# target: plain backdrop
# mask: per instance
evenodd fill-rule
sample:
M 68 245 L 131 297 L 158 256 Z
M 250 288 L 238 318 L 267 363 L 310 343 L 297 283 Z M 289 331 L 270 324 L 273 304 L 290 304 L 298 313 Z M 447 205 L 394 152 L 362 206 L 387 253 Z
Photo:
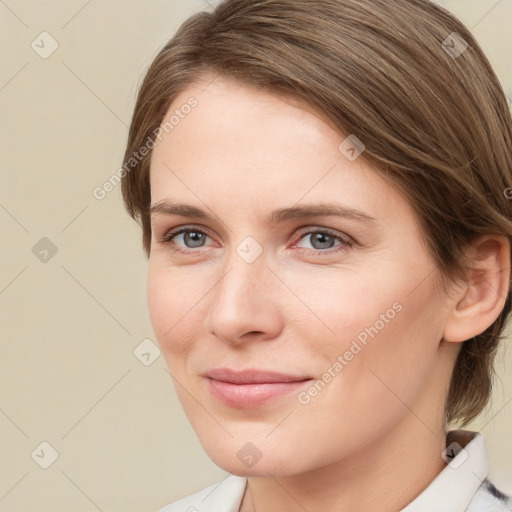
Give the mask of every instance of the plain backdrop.
M 2 236 L 0 279 L 1 337 L 0 380 L 0 512 L 39 511 L 65 512 L 123 512 L 150 511 L 227 476 L 204 453 L 179 404 L 162 356 L 157 353 L 145 296 L 146 263 L 138 225 L 124 212 L 119 186 L 99 201 L 92 195 L 120 166 L 138 84 L 154 56 L 190 14 L 213 7 L 206 0 L 126 1 L 44 1 L 0 0 L 0 156 L 1 162 L 0 217 Z M 508 337 L 497 356 L 497 377 L 492 404 L 468 429 L 484 433 L 491 458 L 491 480 L 504 491 L 512 494 L 512 354 Z M 512 0 L 447 0 L 442 2 L 473 31 L 493 65 L 508 96 L 512 97 L 512 30 Z

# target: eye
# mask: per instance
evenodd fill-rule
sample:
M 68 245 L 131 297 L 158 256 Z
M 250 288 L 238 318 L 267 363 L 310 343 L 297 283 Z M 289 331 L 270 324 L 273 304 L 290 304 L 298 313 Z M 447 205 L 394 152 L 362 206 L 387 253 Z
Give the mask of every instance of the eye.
M 315 256 L 320 256 L 344 251 L 353 246 L 353 241 L 349 238 L 332 231 L 325 228 L 312 230 L 301 234 L 300 240 L 305 240 L 309 238 L 310 242 L 313 247 L 313 250 L 305 248 L 301 251 L 303 254 Z M 332 245 L 337 241 L 340 242 L 337 249 L 331 250 L 336 245 Z
M 307 239 L 309 237 L 313 250 L 295 245 L 292 246 L 299 248 L 303 254 L 310 256 L 319 256 L 346 251 L 348 247 L 352 247 L 354 242 L 348 236 L 343 236 L 336 232 L 325 228 L 320 228 L 315 230 L 310 230 L 301 234 L 299 240 Z M 174 252 L 188 254 L 195 252 L 194 249 L 199 249 L 203 247 L 206 239 L 210 237 L 205 231 L 197 227 L 191 226 L 187 226 L 174 229 L 167 232 L 160 238 L 160 243 L 167 246 Z M 181 240 L 185 247 L 184 249 L 181 244 L 177 245 L 176 240 Z M 334 245 L 337 240 L 339 245 Z M 333 251 L 333 247 L 337 247 Z
M 202 242 L 203 243 L 205 239 L 209 237 L 205 231 L 196 227 L 188 226 L 190 227 L 183 227 L 172 230 L 164 234 L 160 241 L 163 244 L 168 246 L 172 251 L 184 253 L 188 253 L 192 251 L 182 249 L 174 243 L 174 239 L 178 239 L 182 235 L 183 235 L 182 239 L 185 244 L 190 244 L 187 249 L 203 248 Z

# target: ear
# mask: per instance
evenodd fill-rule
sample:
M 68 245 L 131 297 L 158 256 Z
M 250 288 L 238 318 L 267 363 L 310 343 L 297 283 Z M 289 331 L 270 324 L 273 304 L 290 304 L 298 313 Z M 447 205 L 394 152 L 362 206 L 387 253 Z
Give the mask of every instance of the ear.
M 471 244 L 466 251 L 471 268 L 469 281 L 453 295 L 453 301 L 445 325 L 443 340 L 450 342 L 462 342 L 482 333 L 495 321 L 503 309 L 509 289 L 510 271 L 510 239 L 501 235 L 487 235 L 480 237 Z

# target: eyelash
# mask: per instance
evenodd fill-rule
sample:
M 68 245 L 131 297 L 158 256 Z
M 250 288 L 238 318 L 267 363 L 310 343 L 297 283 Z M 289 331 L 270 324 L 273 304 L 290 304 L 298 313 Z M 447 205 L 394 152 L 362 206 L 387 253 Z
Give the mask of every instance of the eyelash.
M 340 241 L 342 245 L 337 247 L 339 249 L 332 248 L 324 250 L 320 250 L 299 248 L 302 253 L 308 256 L 322 256 L 342 252 L 347 250 L 347 247 L 352 247 L 354 242 L 347 237 L 344 237 L 326 228 L 321 228 L 304 232 L 299 235 L 299 241 L 306 236 L 319 233 L 328 235 Z M 172 252 L 184 254 L 193 254 L 198 250 L 202 249 L 202 247 L 187 250 L 177 247 L 172 243 L 172 239 L 181 234 L 190 232 L 199 233 L 208 237 L 210 236 L 202 229 L 192 226 L 187 226 L 175 229 L 166 232 L 161 238 L 159 242 L 163 245 L 167 246 Z

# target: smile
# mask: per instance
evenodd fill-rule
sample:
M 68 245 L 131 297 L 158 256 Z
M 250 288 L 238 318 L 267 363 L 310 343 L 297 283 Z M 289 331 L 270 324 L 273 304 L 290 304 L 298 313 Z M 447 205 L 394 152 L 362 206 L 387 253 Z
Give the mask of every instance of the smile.
M 220 376 L 216 378 L 207 375 L 208 382 L 208 386 L 213 397 L 225 405 L 237 408 L 257 408 L 273 400 L 288 394 L 299 389 L 308 383 L 313 379 L 306 377 L 295 377 L 280 375 L 282 374 L 255 372 L 241 372 L 237 373 L 218 370 L 216 374 Z M 215 372 L 208 372 L 211 375 Z

